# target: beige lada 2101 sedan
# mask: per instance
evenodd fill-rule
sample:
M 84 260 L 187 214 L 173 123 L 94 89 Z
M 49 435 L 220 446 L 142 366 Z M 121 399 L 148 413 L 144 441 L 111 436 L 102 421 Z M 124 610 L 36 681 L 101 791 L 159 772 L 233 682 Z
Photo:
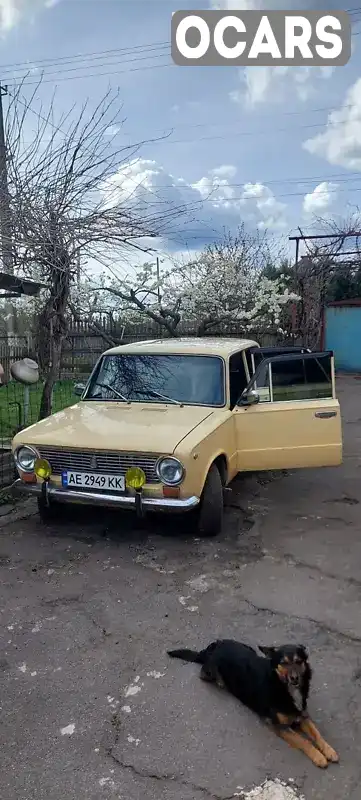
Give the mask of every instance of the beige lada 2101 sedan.
M 37 496 L 40 515 L 45 520 L 57 518 L 61 504 L 80 503 L 134 510 L 141 515 L 149 511 L 184 512 L 198 535 L 213 536 L 220 532 L 222 525 L 224 489 L 239 472 L 339 465 L 342 459 L 342 440 L 340 410 L 335 391 L 334 361 L 332 352 L 310 352 L 301 348 L 259 348 L 256 342 L 247 340 L 195 338 L 148 341 L 112 348 L 102 355 L 81 393 L 78 403 L 23 430 L 14 437 L 12 448 L 19 477 L 16 488 Z

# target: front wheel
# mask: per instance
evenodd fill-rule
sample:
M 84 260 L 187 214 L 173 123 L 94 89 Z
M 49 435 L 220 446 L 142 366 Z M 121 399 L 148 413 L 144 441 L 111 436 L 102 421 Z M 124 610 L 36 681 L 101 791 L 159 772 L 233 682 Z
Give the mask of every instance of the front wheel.
M 222 530 L 224 501 L 223 498 L 223 487 L 220 472 L 214 463 L 210 468 L 206 479 L 201 498 L 199 508 L 197 511 L 197 531 L 200 536 L 204 538 L 217 536 Z

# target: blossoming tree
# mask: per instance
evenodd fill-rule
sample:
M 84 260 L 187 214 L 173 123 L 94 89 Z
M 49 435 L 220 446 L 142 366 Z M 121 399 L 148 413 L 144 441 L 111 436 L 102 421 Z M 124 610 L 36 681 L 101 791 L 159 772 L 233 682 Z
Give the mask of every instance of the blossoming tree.
M 97 297 L 97 310 L 113 307 L 116 299 L 123 321 L 139 321 L 146 318 L 161 326 L 169 336 L 179 336 L 182 328 L 187 327 L 195 331 L 197 335 L 204 335 L 222 327 L 237 325 L 240 334 L 263 332 L 278 329 L 282 332 L 282 321 L 286 307 L 298 298 L 289 288 L 289 280 L 284 273 L 279 277 L 266 277 L 269 267 L 281 263 L 282 255 L 265 235 L 249 234 L 242 225 L 235 237 L 227 233 L 219 243 L 207 246 L 194 260 L 180 264 L 175 264 L 158 278 L 155 266 L 148 263 L 143 265 L 132 279 L 121 284 L 115 280 L 110 283 L 105 275 L 93 290 L 93 297 Z M 103 292 L 108 297 L 107 301 L 98 299 Z

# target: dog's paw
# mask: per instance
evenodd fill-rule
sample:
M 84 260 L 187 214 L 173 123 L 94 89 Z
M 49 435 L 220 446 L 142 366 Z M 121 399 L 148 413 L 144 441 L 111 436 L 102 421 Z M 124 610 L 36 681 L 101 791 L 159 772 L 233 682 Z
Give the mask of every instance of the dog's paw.
M 331 746 L 327 745 L 323 750 L 324 755 L 326 758 L 328 762 L 337 763 L 339 762 L 339 757 L 337 753 Z
M 317 753 L 312 754 L 312 760 L 315 765 L 320 768 L 324 769 L 328 767 L 328 761 L 326 757 L 320 752 L 315 752 Z

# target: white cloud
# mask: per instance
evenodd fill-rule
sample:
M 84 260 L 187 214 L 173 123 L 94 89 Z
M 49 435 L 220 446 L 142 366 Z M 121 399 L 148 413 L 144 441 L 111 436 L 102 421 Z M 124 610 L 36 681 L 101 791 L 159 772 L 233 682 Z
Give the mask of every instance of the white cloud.
M 305 195 L 303 203 L 303 211 L 307 214 L 320 214 L 330 208 L 335 200 L 337 195 L 338 184 L 325 181 L 317 185 L 313 191 Z
M 108 137 L 112 137 L 118 134 L 120 130 L 120 127 L 114 124 L 107 127 L 104 132 L 104 136 Z
M 237 172 L 237 168 L 233 165 L 222 165 L 211 170 L 210 169 L 210 174 L 211 174 L 217 177 L 234 178 Z
M 190 247 L 199 248 L 212 239 L 217 239 L 225 228 L 235 231 L 242 221 L 252 228 L 263 230 L 281 231 L 287 226 L 286 205 L 278 201 L 271 189 L 260 182 L 243 184 L 234 181 L 237 171 L 233 165 L 222 165 L 212 169 L 205 175 L 195 182 L 190 183 L 169 173 L 155 161 L 138 158 L 125 165 L 107 181 L 102 190 L 106 204 L 110 206 L 119 203 L 124 203 L 138 212 L 149 216 L 160 215 L 166 216 L 172 208 L 187 208 L 186 215 L 180 213 L 178 222 L 172 221 L 170 225 L 171 231 L 164 227 L 164 245 L 173 249 L 186 243 Z
M 3 32 L 7 32 L 17 24 L 21 15 L 19 4 L 16 0 L 0 0 L 0 30 Z
M 334 68 L 330 66 L 316 68 L 307 66 L 303 67 L 272 67 L 259 66 L 239 69 L 241 88 L 230 92 L 230 99 L 235 102 L 245 104 L 251 107 L 264 102 L 283 102 L 291 91 L 301 102 L 306 102 L 317 90 L 317 80 L 322 79 L 328 79 L 332 75 Z M 227 11 L 261 9 L 264 4 L 261 0 L 210 0 L 210 7 Z M 268 4 L 270 8 L 263 10 L 268 11 L 280 8 L 279 0 L 269 0 Z M 292 0 L 287 6 L 299 8 L 299 0 Z
M 361 171 L 361 77 L 349 88 L 342 106 L 329 114 L 325 130 L 314 137 L 304 142 L 303 147 L 310 153 L 325 158 L 330 164 Z
M 21 19 L 27 15 L 32 15 L 36 11 L 42 7 L 51 8 L 57 4 L 61 0 L 0 0 L 0 34 L 4 35 L 14 28 L 19 23 Z
M 333 67 L 294 67 L 280 66 L 272 67 L 260 66 L 258 67 L 248 67 L 239 70 L 241 88 L 230 92 L 230 99 L 237 103 L 245 104 L 251 107 L 267 102 L 283 102 L 292 94 L 304 103 L 317 92 L 317 81 L 330 78 L 333 72 Z
M 244 185 L 242 197 L 243 202 L 250 207 L 252 203 L 254 209 L 258 212 L 261 218 L 258 223 L 258 228 L 264 230 L 268 229 L 273 230 L 283 230 L 286 226 L 286 221 L 285 217 L 286 205 L 278 201 L 270 188 L 261 183 L 248 183 Z

